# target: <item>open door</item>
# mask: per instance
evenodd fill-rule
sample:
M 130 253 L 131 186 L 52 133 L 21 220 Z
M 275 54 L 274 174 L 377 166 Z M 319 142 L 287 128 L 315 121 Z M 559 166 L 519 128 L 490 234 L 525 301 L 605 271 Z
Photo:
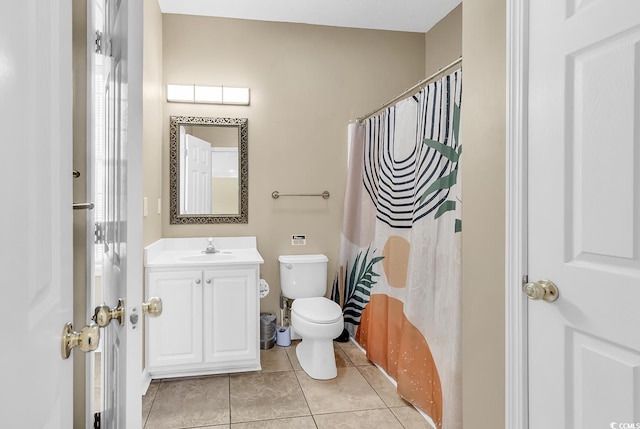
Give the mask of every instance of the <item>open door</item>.
M 104 69 L 104 85 L 103 89 L 105 120 L 105 132 L 103 216 L 102 294 L 105 304 L 96 310 L 96 321 L 103 326 L 103 368 L 102 385 L 104 402 L 101 420 L 101 428 L 141 428 L 142 368 L 142 292 L 143 288 L 142 255 L 142 47 L 143 2 L 131 0 L 103 0 L 104 30 L 101 41 Z
M 0 161 L 1 197 L 3 208 L 0 212 L 2 244 L 0 248 L 0 300 L 3 304 L 0 320 L 3 327 L 4 343 L 0 350 L 0 377 L 3 387 L 0 397 L 0 413 L 3 427 L 65 429 L 73 427 L 73 358 L 84 358 L 84 354 L 76 350 L 71 352 L 68 360 L 62 358 L 62 334 L 65 323 L 73 321 L 72 223 L 72 40 L 71 1 L 43 2 L 39 0 L 25 0 L 4 6 L 0 21 L 0 114 L 2 120 L 2 154 Z M 84 326 L 73 326 L 78 332 Z

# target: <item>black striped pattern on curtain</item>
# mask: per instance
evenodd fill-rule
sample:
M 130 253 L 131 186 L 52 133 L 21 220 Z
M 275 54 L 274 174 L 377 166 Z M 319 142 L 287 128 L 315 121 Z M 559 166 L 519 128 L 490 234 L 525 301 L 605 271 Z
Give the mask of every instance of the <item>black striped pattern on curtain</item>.
M 364 187 L 377 209 L 376 218 L 394 228 L 410 228 L 415 222 L 432 213 L 448 200 L 451 186 L 432 191 L 430 187 L 434 182 L 450 174 L 458 163 L 443 155 L 442 150 L 437 150 L 425 143 L 425 139 L 439 142 L 459 153 L 459 143 L 454 136 L 454 109 L 459 109 L 461 101 L 461 71 L 458 70 L 428 85 L 422 90 L 403 102 L 417 103 L 417 109 L 412 109 L 415 113 L 415 146 L 409 155 L 397 160 L 394 155 L 394 147 L 397 134 L 396 126 L 399 122 L 397 105 L 389 107 L 379 114 L 366 120 L 365 125 L 365 138 L 363 178 Z M 429 190 L 428 195 L 424 195 Z

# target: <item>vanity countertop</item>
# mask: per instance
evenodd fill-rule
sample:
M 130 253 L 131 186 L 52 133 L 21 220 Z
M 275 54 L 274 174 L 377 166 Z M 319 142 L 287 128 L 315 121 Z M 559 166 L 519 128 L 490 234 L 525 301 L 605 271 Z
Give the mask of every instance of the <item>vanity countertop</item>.
M 194 238 L 163 238 L 144 248 L 144 266 L 148 268 L 161 267 L 176 267 L 226 265 L 261 264 L 265 262 L 257 250 L 256 237 L 213 237 L 213 243 L 218 252 L 210 254 L 202 252 L 208 246 L 208 237 L 196 237 Z

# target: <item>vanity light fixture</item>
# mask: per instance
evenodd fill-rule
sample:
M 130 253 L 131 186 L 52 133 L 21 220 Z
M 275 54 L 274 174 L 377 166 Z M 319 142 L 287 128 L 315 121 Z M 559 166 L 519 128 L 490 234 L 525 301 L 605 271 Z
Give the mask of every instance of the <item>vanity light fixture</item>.
M 199 103 L 216 104 L 245 105 L 249 105 L 250 96 L 250 92 L 249 88 L 217 86 L 183 85 L 167 84 L 167 101 L 174 102 Z

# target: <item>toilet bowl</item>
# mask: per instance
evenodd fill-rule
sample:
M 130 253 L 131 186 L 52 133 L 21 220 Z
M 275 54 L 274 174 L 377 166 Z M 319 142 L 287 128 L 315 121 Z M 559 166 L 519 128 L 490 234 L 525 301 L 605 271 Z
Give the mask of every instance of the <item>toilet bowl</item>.
M 302 368 L 311 378 L 324 380 L 335 378 L 337 374 L 337 370 L 333 343 L 333 339 L 342 333 L 344 325 L 343 316 L 340 306 L 334 302 L 324 297 L 315 297 L 311 298 L 301 298 L 294 300 L 291 310 L 291 326 L 302 338 L 296 349 L 296 355 Z
M 327 266 L 328 258 L 324 255 L 284 255 L 279 257 L 280 269 L 281 291 L 283 296 L 292 300 L 290 320 L 292 332 L 302 339 L 295 350 L 298 360 L 303 370 L 311 377 L 315 379 L 330 379 L 337 377 L 337 370 L 332 340 L 342 333 L 344 326 L 344 322 L 341 308 L 337 303 L 324 297 L 327 286 Z

